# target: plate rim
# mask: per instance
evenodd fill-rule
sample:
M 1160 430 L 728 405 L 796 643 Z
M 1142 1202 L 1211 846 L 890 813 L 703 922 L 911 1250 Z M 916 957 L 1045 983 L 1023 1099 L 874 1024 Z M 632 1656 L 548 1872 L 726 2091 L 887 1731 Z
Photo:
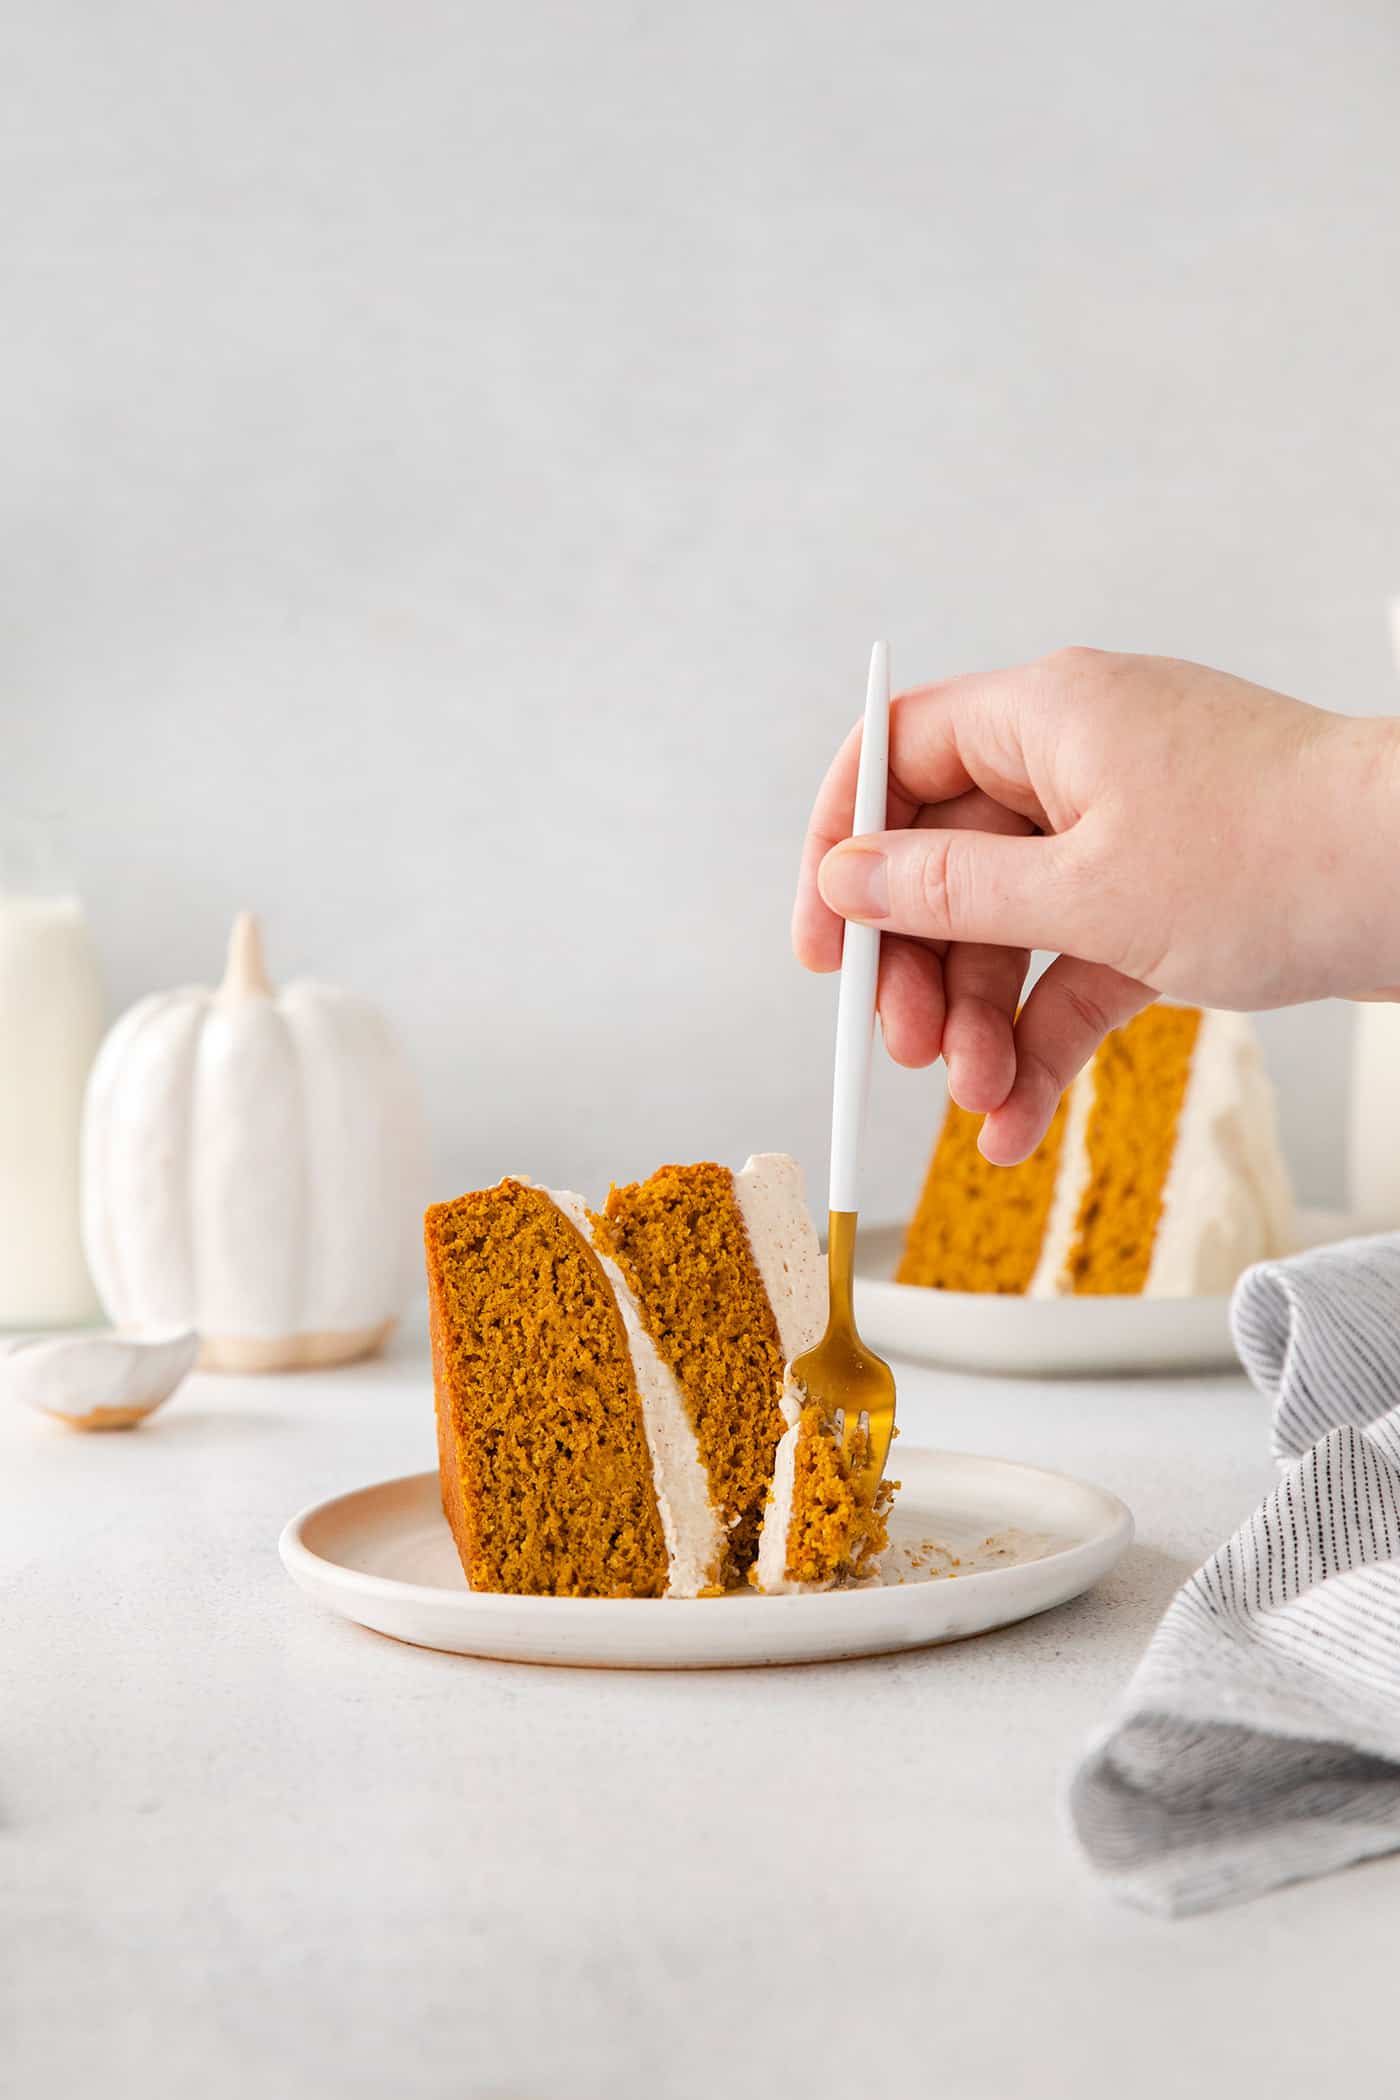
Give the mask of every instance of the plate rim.
M 1150 1297 L 1144 1292 L 1051 1293 L 1037 1297 L 1026 1291 L 1004 1292 L 951 1290 L 940 1286 L 902 1283 L 881 1268 L 861 1264 L 858 1241 L 855 1275 L 856 1283 L 896 1292 L 912 1301 L 940 1303 L 969 1308 L 1035 1306 L 1038 1317 L 1046 1317 L 1045 1309 L 1060 1306 L 1074 1307 L 1076 1317 L 1083 1319 L 1087 1308 L 1095 1308 L 1087 1315 L 1091 1319 L 1099 1315 L 1099 1309 L 1134 1307 L 1177 1307 L 1185 1303 L 1217 1311 L 1229 1306 L 1233 1293 L 1190 1293 L 1174 1297 L 1162 1296 Z M 863 1229 L 867 1235 L 902 1233 L 906 1228 L 902 1221 L 876 1220 Z
M 581 1606 L 623 1624 L 623 1615 L 639 1606 L 690 1606 L 726 1602 L 726 1623 L 734 1626 L 736 1613 L 762 1613 L 764 1623 L 773 1623 L 774 1608 L 787 1607 L 788 1612 L 818 1604 L 844 1612 L 869 1607 L 869 1600 L 937 1588 L 935 1582 L 868 1586 L 772 1595 L 731 1593 L 725 1598 L 611 1598 L 532 1596 L 515 1593 L 450 1589 L 367 1572 L 327 1558 L 307 1545 L 303 1533 L 310 1522 L 338 1506 L 366 1495 L 438 1480 L 437 1469 L 423 1469 L 367 1483 L 307 1505 L 286 1521 L 278 1537 L 278 1553 L 285 1571 L 299 1586 L 298 1569 L 318 1583 L 327 1579 L 362 1595 L 392 1594 L 423 1606 L 452 1608 L 467 1599 L 474 1614 Z M 1108 1567 L 1114 1566 L 1136 1537 L 1136 1522 L 1130 1506 L 1112 1490 L 1075 1474 L 990 1454 L 911 1444 L 901 1456 L 971 1460 L 1095 1494 L 1106 1504 L 1106 1527 L 1057 1551 L 1005 1568 L 982 1569 L 957 1577 L 960 1594 L 977 1593 L 1028 1568 L 1070 1567 L 1077 1556 L 1114 1549 Z
M 1086 1308 L 1144 1306 L 1174 1308 L 1186 1304 L 1218 1313 L 1229 1308 L 1234 1292 L 1148 1296 L 1144 1293 L 1052 1293 L 1036 1299 L 1028 1292 L 975 1292 L 946 1290 L 938 1286 L 899 1283 L 893 1275 L 861 1263 L 861 1245 L 875 1236 L 902 1235 L 908 1231 L 909 1219 L 884 1217 L 865 1221 L 857 1238 L 855 1281 L 916 1298 L 971 1307 L 995 1303 L 1003 1307 L 1073 1305 L 1082 1320 Z M 1290 1252 L 1301 1252 L 1366 1234 L 1360 1220 L 1348 1210 L 1297 1204 L 1294 1213 L 1294 1246 Z

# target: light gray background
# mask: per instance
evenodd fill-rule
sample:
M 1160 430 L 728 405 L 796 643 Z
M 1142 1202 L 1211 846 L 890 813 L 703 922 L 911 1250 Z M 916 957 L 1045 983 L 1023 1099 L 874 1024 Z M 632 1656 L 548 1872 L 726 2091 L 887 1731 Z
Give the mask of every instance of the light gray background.
M 216 974 L 227 920 L 245 902 L 265 914 L 274 967 L 345 980 L 381 998 L 411 1044 L 432 1107 L 438 1194 L 517 1168 L 596 1192 L 663 1159 L 788 1146 L 823 1173 L 831 991 L 789 964 L 785 935 L 794 854 L 811 789 L 860 697 L 868 641 L 887 632 L 904 682 L 1080 641 L 1193 655 L 1342 708 L 1393 705 L 1383 606 L 1399 582 L 1399 13 L 1391 0 L 867 4 L 246 0 L 191 9 L 175 0 L 18 0 L 6 13 L 3 154 L 3 800 L 60 812 L 94 913 L 115 1008 L 155 985 Z M 1338 1007 L 1271 1018 L 1265 1032 L 1304 1192 L 1338 1195 L 1347 1013 Z M 871 1209 L 901 1205 L 920 1171 L 939 1081 L 885 1072 L 877 1090 Z

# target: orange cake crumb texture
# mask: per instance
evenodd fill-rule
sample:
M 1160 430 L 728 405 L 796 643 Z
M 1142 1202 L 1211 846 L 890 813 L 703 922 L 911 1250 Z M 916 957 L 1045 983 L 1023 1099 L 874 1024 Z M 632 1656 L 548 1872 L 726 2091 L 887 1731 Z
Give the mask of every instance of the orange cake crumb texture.
M 1086 1132 L 1088 1172 L 1060 1288 L 1074 1294 L 1140 1294 L 1146 1283 L 1202 1015 L 1198 1008 L 1154 1005 L 1104 1039 L 1092 1066 L 1093 1095 Z M 1049 1131 L 1031 1158 L 1016 1167 L 991 1167 L 976 1149 L 981 1119 L 950 1103 L 896 1273 L 896 1281 L 945 1289 L 1011 1294 L 1027 1292 L 1037 1268 L 1063 1154 L 1068 1097 L 1061 1101 Z
M 428 1210 L 425 1231 L 443 1505 L 472 1589 L 522 1594 L 657 1597 L 666 1589 L 668 1563 L 639 1400 L 622 1321 L 597 1257 L 544 1191 L 509 1181 Z
M 724 1581 L 739 1581 L 754 1560 L 776 1449 L 784 1427 L 780 1406 L 785 1362 L 776 1322 L 752 1254 L 729 1170 L 713 1163 L 664 1167 L 644 1182 L 611 1189 L 599 1227 L 639 1302 L 646 1328 L 683 1392 L 713 1499 L 727 1529 L 728 1551 Z
M 801 1408 L 795 1457 L 792 1514 L 788 1533 L 786 1579 L 810 1583 L 858 1580 L 872 1573 L 888 1542 L 886 1518 L 898 1482 L 870 1481 L 867 1438 L 858 1435 L 848 1458 L 827 1414 L 811 1402 Z
M 1036 1268 L 1053 1196 L 1064 1131 L 1066 1104 L 1062 1101 L 1046 1136 L 1026 1163 L 1010 1168 L 992 1166 L 976 1148 L 982 1119 L 950 1101 L 918 1206 L 911 1221 L 895 1278 L 899 1282 L 949 1290 L 1018 1294 L 1028 1290 Z
M 1177 1130 L 1202 1017 L 1198 1009 L 1158 1005 L 1149 1008 L 1104 1040 L 1094 1063 L 1095 1092 L 1086 1131 L 1089 1172 L 1065 1272 L 1074 1294 L 1140 1293 L 1146 1284 L 1162 1208 L 1163 1189 L 1176 1145 Z

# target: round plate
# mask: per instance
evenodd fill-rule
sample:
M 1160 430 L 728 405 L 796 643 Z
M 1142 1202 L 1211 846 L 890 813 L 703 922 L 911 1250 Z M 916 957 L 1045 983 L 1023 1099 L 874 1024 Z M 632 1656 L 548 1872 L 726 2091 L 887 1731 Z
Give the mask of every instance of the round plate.
M 895 1447 L 902 1488 L 891 1519 L 891 1544 L 881 1583 L 832 1593 L 683 1600 L 536 1598 L 470 1591 L 440 1507 L 436 1472 L 385 1482 L 314 1506 L 289 1522 L 279 1542 L 283 1563 L 298 1586 L 343 1617 L 413 1644 L 484 1657 L 565 1665 L 646 1668 L 724 1667 L 839 1659 L 961 1639 L 1041 1612 L 1083 1592 L 1113 1567 L 1132 1537 L 1132 1517 L 1124 1504 L 1108 1492 L 1061 1475 L 997 1459 Z
M 904 1240 L 904 1225 L 878 1225 L 861 1229 L 857 1248 L 855 1301 L 858 1329 L 871 1347 L 883 1353 L 973 1370 L 1037 1376 L 1196 1371 L 1238 1367 L 1229 1322 L 1229 1295 L 1147 1299 L 1140 1295 L 1094 1295 L 1033 1299 L 1025 1296 L 945 1291 L 894 1283 L 893 1274 Z M 1337 1213 L 1301 1212 L 1298 1219 L 1298 1244 L 1309 1247 L 1348 1236 L 1349 1220 Z

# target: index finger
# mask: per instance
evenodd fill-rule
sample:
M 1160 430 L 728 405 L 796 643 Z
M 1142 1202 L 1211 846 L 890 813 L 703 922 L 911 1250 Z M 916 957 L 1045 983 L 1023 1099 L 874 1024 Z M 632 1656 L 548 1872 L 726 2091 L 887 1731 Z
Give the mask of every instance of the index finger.
M 907 826 L 919 808 L 953 801 L 973 789 L 1045 829 L 1045 814 L 1025 772 L 1016 702 L 1029 686 L 1033 692 L 1044 686 L 1043 667 L 1030 665 L 1019 670 L 966 674 L 900 694 L 891 707 L 888 830 Z M 843 921 L 824 904 L 817 889 L 816 872 L 827 851 L 850 836 L 860 744 L 859 724 L 843 742 L 818 793 L 803 848 L 792 933 L 796 958 L 815 972 L 839 968 Z
M 818 792 L 803 845 L 792 925 L 792 943 L 797 960 L 811 971 L 831 972 L 840 966 L 844 921 L 827 907 L 817 889 L 816 872 L 827 851 L 851 835 L 862 728 L 858 721 L 843 740 Z M 911 706 L 932 699 L 940 689 L 927 688 L 898 696 L 891 705 L 889 787 L 886 829 L 907 826 L 925 803 L 951 799 L 973 784 L 951 744 L 940 754 L 947 762 L 934 768 L 933 783 L 944 782 L 940 792 L 921 779 L 917 796 L 904 785 L 896 763 L 902 747 L 908 743 L 907 728 Z

